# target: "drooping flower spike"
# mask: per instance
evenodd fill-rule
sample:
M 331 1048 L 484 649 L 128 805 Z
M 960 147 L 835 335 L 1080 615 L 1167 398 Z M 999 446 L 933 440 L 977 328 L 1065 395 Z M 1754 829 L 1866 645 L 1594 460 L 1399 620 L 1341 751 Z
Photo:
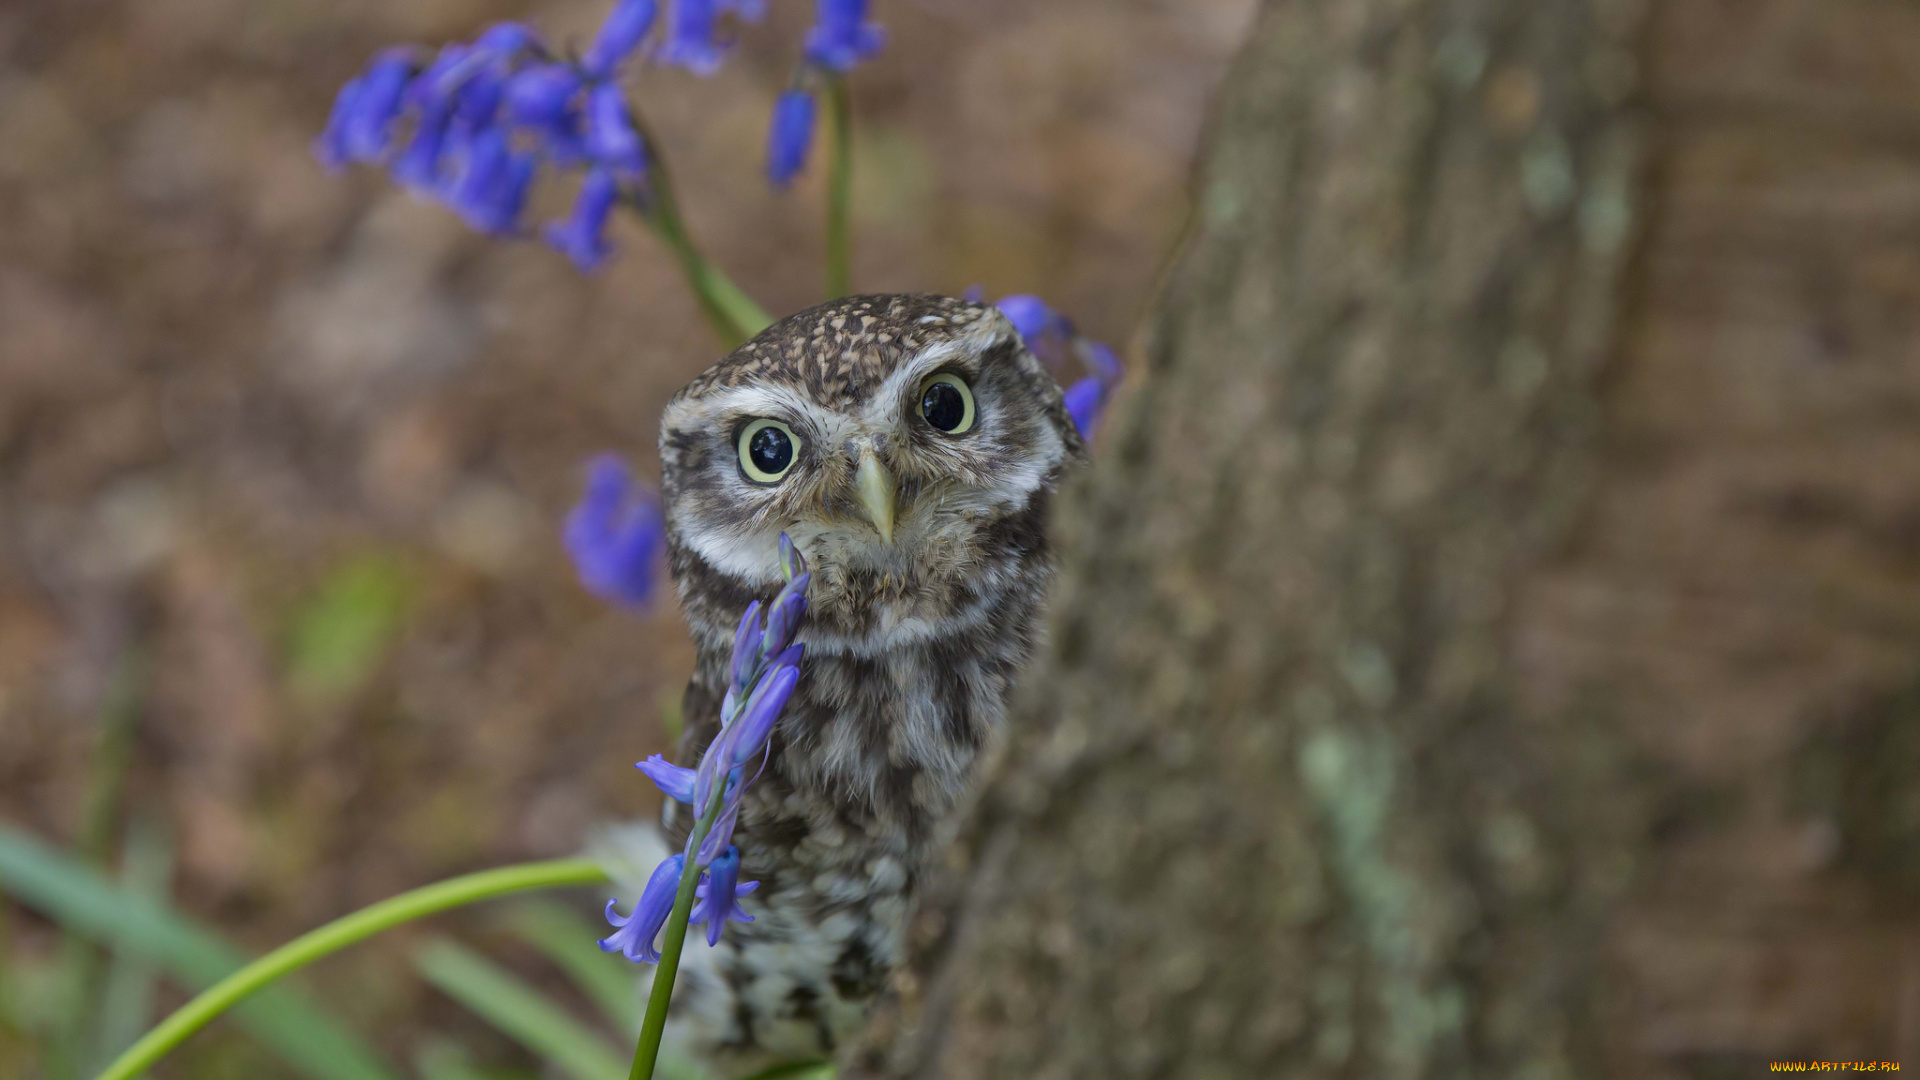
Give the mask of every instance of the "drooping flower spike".
M 566 520 L 563 541 L 583 585 L 594 594 L 619 606 L 632 608 L 644 605 L 653 593 L 657 554 L 664 545 L 664 526 L 657 496 L 636 484 L 621 459 L 608 453 L 590 463 L 585 495 Z
M 671 909 L 673 896 L 689 871 L 703 876 L 695 887 L 700 903 L 691 913 L 689 925 L 706 924 L 708 945 L 717 945 L 726 923 L 752 921 L 737 901 L 753 892 L 759 883 L 738 881 L 742 856 L 732 839 L 746 789 L 754 782 L 769 753 L 772 733 L 799 680 L 805 647 L 793 641 L 807 610 L 806 593 L 812 579 L 805 560 L 784 532 L 779 539 L 779 562 L 787 583 L 764 610 L 758 602 L 750 604 L 738 627 L 729 670 L 730 683 L 721 707 L 721 728 L 694 770 L 672 764 L 656 753 L 636 766 L 670 798 L 690 804 L 699 821 L 713 815 L 703 835 L 697 825 L 688 838 L 689 850 L 666 860 L 655 872 L 633 913 L 622 920 L 609 904 L 608 920 L 619 931 L 601 942 L 603 950 L 623 952 L 630 960 L 658 962 L 651 943 Z
M 1065 407 L 1082 437 L 1091 437 L 1125 370 L 1111 347 L 1080 335 L 1071 322 L 1038 297 L 1026 294 L 1015 294 L 1000 298 L 994 305 L 1008 318 L 1029 348 L 1039 358 L 1058 370 L 1070 356 L 1089 372 L 1068 386 L 1063 394 Z
M 530 188 L 543 166 L 589 170 L 572 217 L 541 230 L 545 237 L 583 269 L 594 269 L 610 251 L 604 235 L 608 214 L 624 189 L 644 199 L 650 155 L 629 106 L 614 79 L 621 64 L 637 52 L 656 24 L 657 0 L 617 0 L 581 61 L 571 62 L 551 51 L 529 27 L 516 23 L 495 24 L 470 43 L 452 43 L 433 55 L 407 48 L 385 50 L 343 88 L 313 152 L 330 169 L 355 161 L 382 166 L 417 195 L 446 204 L 477 230 L 500 236 L 526 235 L 522 221 Z

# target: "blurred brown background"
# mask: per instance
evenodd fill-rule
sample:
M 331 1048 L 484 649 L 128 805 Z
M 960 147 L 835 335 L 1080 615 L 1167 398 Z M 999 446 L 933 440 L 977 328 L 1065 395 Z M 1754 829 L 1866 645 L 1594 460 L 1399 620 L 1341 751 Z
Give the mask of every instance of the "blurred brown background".
M 595 821 L 652 812 L 656 797 L 629 765 L 656 748 L 691 657 L 671 600 L 640 619 L 608 610 L 574 584 L 556 535 L 588 454 L 617 448 L 650 476 L 659 407 L 718 351 L 668 258 L 630 221 L 616 226 L 617 261 L 591 278 L 539 244 L 487 241 L 368 170 L 328 177 L 307 154 L 336 90 L 378 46 L 468 38 L 491 20 L 524 18 L 557 42 L 585 40 L 607 4 L 396 0 L 293 4 L 231 0 L 11 0 L 0 8 L 0 817 L 64 844 L 78 836 L 89 761 L 114 673 L 144 664 L 125 805 L 172 836 L 179 858 L 175 893 L 184 907 L 257 950 L 358 905 L 463 869 L 572 852 Z M 859 120 L 856 285 L 864 290 L 1039 291 L 1109 341 L 1129 336 L 1184 216 L 1186 174 L 1209 94 L 1247 18 L 1249 0 L 897 1 L 876 5 L 891 34 L 886 54 L 854 79 Z M 760 179 L 766 112 L 796 55 L 811 4 L 777 0 L 715 79 L 653 71 L 636 79 L 637 100 L 668 146 L 694 228 L 713 256 L 776 315 L 820 300 L 820 177 L 779 195 Z M 360 949 L 318 970 L 321 997 L 400 1058 L 422 1027 L 468 1024 L 405 971 L 397 949 Z M 202 1037 L 172 1075 L 281 1075 L 282 1066 L 229 1030 Z M 0 964 L 45 963 L 58 942 L 50 925 L 13 908 Z M 30 1075 L 28 1048 L 0 1034 L 0 1075 Z M 542 191 L 534 221 L 563 212 L 566 190 Z

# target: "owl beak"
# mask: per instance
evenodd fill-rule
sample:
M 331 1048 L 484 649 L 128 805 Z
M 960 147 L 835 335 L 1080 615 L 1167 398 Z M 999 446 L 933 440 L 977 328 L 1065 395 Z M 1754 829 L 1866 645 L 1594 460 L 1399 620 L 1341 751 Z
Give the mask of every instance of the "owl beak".
M 871 446 L 862 449 L 855 480 L 857 496 L 866 516 L 878 532 L 883 544 L 892 544 L 895 510 L 895 479 L 885 465 L 881 463 Z

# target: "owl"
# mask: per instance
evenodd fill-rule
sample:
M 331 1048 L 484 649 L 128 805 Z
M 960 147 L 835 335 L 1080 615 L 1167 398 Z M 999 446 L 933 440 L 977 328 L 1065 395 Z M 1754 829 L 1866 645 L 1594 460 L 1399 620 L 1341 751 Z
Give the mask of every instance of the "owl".
M 777 538 L 787 532 L 813 569 L 801 680 L 776 729 L 763 775 L 747 790 L 735 837 L 744 858 L 742 877 L 762 883 L 743 903 L 755 921 L 730 927 L 718 947 L 690 945 L 676 984 L 665 1049 L 733 1077 L 795 1059 L 826 1058 L 858 1031 L 899 957 L 904 921 L 941 829 L 967 791 L 975 765 L 1003 722 L 1009 695 L 1034 649 L 1051 572 L 1047 513 L 1058 482 L 1086 453 L 1057 385 L 992 306 L 932 295 L 875 295 L 846 298 L 783 319 L 700 375 L 669 402 L 659 437 L 670 565 L 697 650 L 677 760 L 691 766 L 717 733 L 735 627 L 750 601 L 769 601 L 782 585 Z M 683 845 L 692 815 L 670 800 L 662 823 L 669 845 Z

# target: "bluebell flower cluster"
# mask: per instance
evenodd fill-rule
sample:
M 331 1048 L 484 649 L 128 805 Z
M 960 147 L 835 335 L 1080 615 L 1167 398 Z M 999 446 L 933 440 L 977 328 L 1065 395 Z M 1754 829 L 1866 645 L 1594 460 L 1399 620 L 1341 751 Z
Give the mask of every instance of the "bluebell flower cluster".
M 660 552 L 664 546 L 664 521 L 658 496 L 635 481 L 621 458 L 607 453 L 590 462 L 583 500 L 567 515 L 562 540 L 583 586 L 594 594 L 621 607 L 636 608 L 645 605 L 653 594 Z
M 737 902 L 757 889 L 759 882 L 740 882 L 741 855 L 733 837 L 745 789 L 757 778 L 770 750 L 771 733 L 798 681 L 804 647 L 792 641 L 807 611 L 806 594 L 811 578 L 804 559 L 783 532 L 780 540 L 785 586 L 766 609 L 764 624 L 760 602 L 750 604 L 737 627 L 728 687 L 721 705 L 721 731 L 705 752 L 697 768 L 676 767 L 657 754 L 636 765 L 668 797 L 691 806 L 700 820 L 711 822 L 703 835 L 697 827 L 689 833 L 688 850 L 666 860 L 654 871 L 632 911 L 622 917 L 611 901 L 605 914 L 616 931 L 598 943 L 604 951 L 617 952 L 636 962 L 657 963 L 660 957 L 654 943 L 669 916 L 689 863 L 702 878 L 695 886 L 696 903 L 688 925 L 706 925 L 708 945 L 717 945 L 726 923 L 753 921 Z
M 1113 393 L 1125 373 L 1117 354 L 1108 345 L 1080 335 L 1070 321 L 1036 296 L 1015 293 L 995 301 L 1034 354 L 1058 370 L 1070 356 L 1087 372 L 1064 390 L 1065 405 L 1082 437 L 1091 437 Z
M 446 204 L 477 230 L 502 237 L 526 234 L 522 222 L 530 189 L 543 167 L 585 172 L 573 211 L 565 220 L 546 223 L 540 234 L 584 270 L 597 268 L 612 251 L 604 236 L 611 209 L 624 197 L 645 204 L 651 151 L 616 80 L 620 68 L 636 55 L 706 76 L 719 69 L 727 49 L 720 33 L 724 16 L 754 22 L 765 16 L 766 0 L 669 0 L 662 18 L 660 0 L 618 0 L 579 59 L 561 57 L 523 23 L 498 23 L 470 43 L 454 43 L 437 51 L 403 46 L 383 50 L 341 90 L 313 152 L 331 170 L 356 162 L 378 165 L 419 196 Z M 815 130 L 814 91 L 822 76 L 843 74 L 882 49 L 885 31 L 867 18 L 867 0 L 819 0 L 793 87 L 777 101 L 769 137 L 768 176 L 783 187 L 804 168 Z
M 815 103 L 816 88 L 823 78 L 838 77 L 854 69 L 860 62 L 877 54 L 885 44 L 885 29 L 868 19 L 868 0 L 817 0 L 815 23 L 807 35 L 802 61 L 789 87 L 776 102 L 769 131 L 767 169 L 770 182 L 784 188 L 803 170 L 814 138 L 817 109 Z
M 656 23 L 656 0 L 618 0 L 581 59 L 572 62 L 555 55 L 530 28 L 516 22 L 494 25 L 470 43 L 453 43 L 435 53 L 404 47 L 384 50 L 338 94 L 327 126 L 313 147 L 321 162 L 333 170 L 355 162 L 379 165 L 417 195 L 443 203 L 480 231 L 499 236 L 520 235 L 528 193 L 542 165 L 586 171 L 573 215 L 542 230 L 546 239 L 586 270 L 598 266 L 610 250 L 603 236 L 608 212 L 623 193 L 644 199 L 649 154 L 633 114 L 614 79 L 620 66 L 640 49 Z M 691 45 L 671 36 L 663 49 Z

